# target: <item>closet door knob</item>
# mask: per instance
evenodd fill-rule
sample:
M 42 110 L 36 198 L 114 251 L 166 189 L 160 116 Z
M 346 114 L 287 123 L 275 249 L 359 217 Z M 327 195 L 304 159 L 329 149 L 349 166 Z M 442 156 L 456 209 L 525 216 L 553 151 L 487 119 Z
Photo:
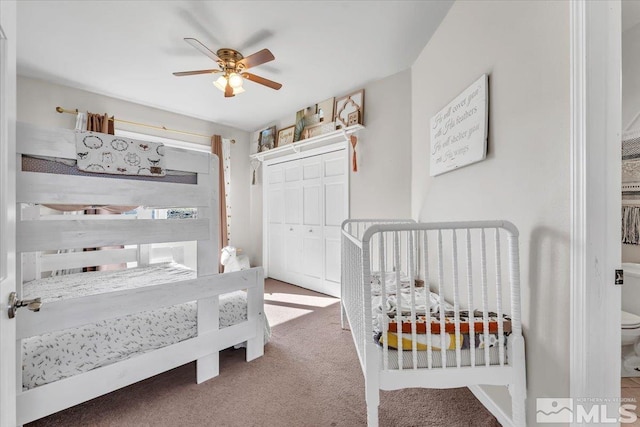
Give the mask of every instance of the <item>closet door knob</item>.
M 309 229 L 309 233 L 312 233 L 314 231 L 311 229 Z
M 289 231 L 293 231 L 293 228 L 291 227 L 290 226 Z

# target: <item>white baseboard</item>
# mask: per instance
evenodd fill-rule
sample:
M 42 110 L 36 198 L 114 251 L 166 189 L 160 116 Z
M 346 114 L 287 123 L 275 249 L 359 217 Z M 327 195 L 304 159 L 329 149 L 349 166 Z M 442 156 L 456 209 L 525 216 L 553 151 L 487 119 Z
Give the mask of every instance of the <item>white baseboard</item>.
M 494 400 L 490 398 L 488 394 L 478 385 L 467 386 L 474 395 L 496 418 L 499 423 L 504 427 L 514 427 L 514 425 L 511 418 L 504 412 L 502 408 L 497 405 Z

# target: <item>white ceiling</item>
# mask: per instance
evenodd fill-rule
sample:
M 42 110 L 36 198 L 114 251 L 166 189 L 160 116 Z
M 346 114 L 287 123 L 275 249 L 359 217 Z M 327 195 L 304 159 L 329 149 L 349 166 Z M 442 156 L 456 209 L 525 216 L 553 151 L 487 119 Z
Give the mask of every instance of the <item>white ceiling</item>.
M 18 74 L 25 75 L 251 131 L 270 121 L 284 117 L 307 105 L 360 88 L 367 83 L 408 68 L 424 47 L 453 3 L 448 1 L 69 1 L 18 1 Z M 247 81 L 244 85 L 247 92 L 227 99 L 212 84 L 212 75 L 174 77 L 171 72 L 218 68 L 214 62 L 182 40 L 186 37 L 195 37 L 214 51 L 222 47 L 237 49 L 247 56 L 263 48 L 270 48 L 276 60 L 250 70 L 256 74 L 283 83 L 283 88 L 277 91 Z

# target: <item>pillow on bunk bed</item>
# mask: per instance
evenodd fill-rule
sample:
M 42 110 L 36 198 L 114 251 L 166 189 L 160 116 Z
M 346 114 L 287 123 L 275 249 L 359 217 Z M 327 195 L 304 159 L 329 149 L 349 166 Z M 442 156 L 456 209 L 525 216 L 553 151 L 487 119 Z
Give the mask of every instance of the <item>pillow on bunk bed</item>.
M 83 171 L 107 174 L 128 175 L 165 176 L 164 144 L 155 142 L 141 141 L 108 134 L 89 131 L 80 131 L 75 133 L 77 160 L 77 167 Z

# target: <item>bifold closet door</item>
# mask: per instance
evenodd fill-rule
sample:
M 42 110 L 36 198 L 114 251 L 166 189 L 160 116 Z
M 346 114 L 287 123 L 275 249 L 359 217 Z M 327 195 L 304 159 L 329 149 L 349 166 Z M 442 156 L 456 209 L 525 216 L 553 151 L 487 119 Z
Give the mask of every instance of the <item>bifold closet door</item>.
M 269 229 L 264 231 L 268 241 L 266 259 L 269 277 L 335 296 L 340 295 L 340 225 L 348 214 L 347 150 L 343 150 L 267 166 L 265 185 L 267 219 L 266 224 Z
M 303 256 L 302 252 L 303 248 L 301 235 L 302 217 L 301 207 L 302 201 L 302 169 L 299 161 L 290 161 L 282 164 L 284 175 L 283 191 L 284 201 L 284 223 L 285 227 L 284 234 L 285 236 L 284 247 L 279 249 L 284 252 L 285 262 L 285 272 L 283 280 L 290 283 L 297 284 L 304 278 L 303 260 Z
M 303 285 L 316 290 L 321 286 L 323 278 L 323 233 L 322 224 L 323 220 L 322 203 L 322 156 L 316 156 L 300 160 L 302 167 L 302 226 L 301 230 L 302 244 L 302 264 L 305 277 Z
M 336 296 L 340 296 L 341 246 L 341 224 L 348 216 L 348 190 L 347 169 L 345 165 L 347 158 L 346 149 L 322 155 L 323 166 L 322 170 L 323 178 L 323 205 L 324 267 L 324 284 L 325 292 Z
M 268 234 L 268 257 L 269 275 L 274 278 L 283 279 L 286 273 L 286 261 L 284 248 L 286 232 L 284 220 L 284 172 L 281 165 L 274 165 L 267 168 L 266 179 L 268 204 L 265 208 L 267 215 L 267 228 L 264 232 Z

